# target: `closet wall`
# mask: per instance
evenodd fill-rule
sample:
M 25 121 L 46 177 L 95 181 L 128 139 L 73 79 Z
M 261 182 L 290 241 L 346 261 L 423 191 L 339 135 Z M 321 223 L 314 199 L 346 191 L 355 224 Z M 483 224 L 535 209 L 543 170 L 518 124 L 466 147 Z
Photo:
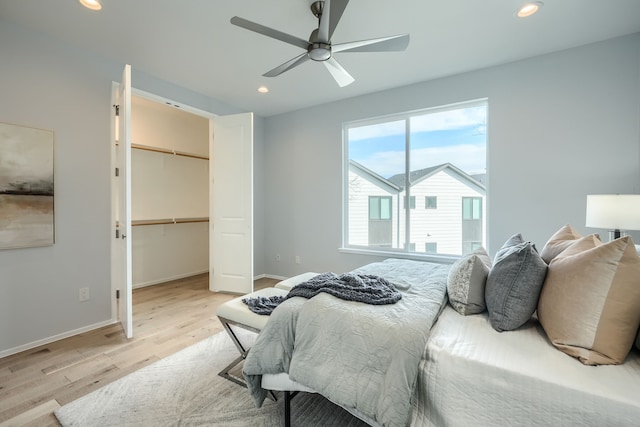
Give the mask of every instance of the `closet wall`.
M 131 156 L 132 238 L 133 288 L 142 287 L 207 272 L 209 268 L 209 234 L 208 230 L 209 200 L 208 179 L 209 157 L 209 120 L 165 104 L 134 96 L 132 100 L 132 152 Z

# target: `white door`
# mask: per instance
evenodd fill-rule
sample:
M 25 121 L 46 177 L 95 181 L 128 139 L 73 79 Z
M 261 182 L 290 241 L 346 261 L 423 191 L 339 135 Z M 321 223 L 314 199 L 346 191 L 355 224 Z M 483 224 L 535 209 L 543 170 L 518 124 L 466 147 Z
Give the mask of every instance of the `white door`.
M 214 117 L 213 122 L 213 136 L 210 148 L 210 251 L 210 290 L 242 294 L 253 292 L 253 113 L 235 115 Z
M 116 289 L 119 289 L 119 316 L 126 338 L 133 338 L 132 305 L 132 262 L 131 255 L 132 251 L 131 242 L 131 108 L 131 65 L 126 65 L 124 69 L 118 92 L 116 103 L 118 110 L 118 122 L 117 136 L 118 140 L 116 160 L 118 170 L 117 185 L 117 203 L 116 218 L 118 229 L 115 245 L 115 267 L 113 271 Z

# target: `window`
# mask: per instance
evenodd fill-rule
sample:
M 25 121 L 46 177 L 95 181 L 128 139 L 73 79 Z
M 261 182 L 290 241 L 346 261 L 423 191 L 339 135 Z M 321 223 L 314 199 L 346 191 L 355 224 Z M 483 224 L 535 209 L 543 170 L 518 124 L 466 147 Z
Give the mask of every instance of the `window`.
M 415 196 L 410 196 L 409 199 L 409 209 L 415 209 L 416 205 L 416 200 Z M 406 207 L 407 200 L 406 195 L 404 198 L 404 203 Z
M 480 220 L 482 217 L 482 199 L 478 197 L 462 197 L 462 212 L 463 220 Z
M 462 197 L 462 252 L 467 253 L 473 251 L 482 245 L 483 237 L 482 206 L 482 198 L 476 197 Z
M 434 254 L 437 253 L 437 242 L 426 242 L 425 245 L 425 252 L 428 253 Z
M 425 209 L 437 209 L 437 196 L 425 196 Z
M 369 220 L 391 220 L 391 197 L 385 196 L 369 196 Z
M 381 247 L 390 247 L 392 242 L 392 208 L 391 210 L 392 197 L 388 196 L 369 196 L 369 219 L 367 239 L 368 246 Z
M 344 129 L 345 158 L 344 191 L 344 229 L 343 244 L 346 248 L 374 250 L 383 246 L 385 251 L 455 255 L 461 255 L 484 243 L 486 224 L 486 192 L 484 184 L 486 171 L 486 126 L 487 102 L 483 100 L 345 124 Z M 417 199 L 419 206 L 424 199 L 424 209 L 416 209 Z M 438 236 L 436 244 L 433 236 Z

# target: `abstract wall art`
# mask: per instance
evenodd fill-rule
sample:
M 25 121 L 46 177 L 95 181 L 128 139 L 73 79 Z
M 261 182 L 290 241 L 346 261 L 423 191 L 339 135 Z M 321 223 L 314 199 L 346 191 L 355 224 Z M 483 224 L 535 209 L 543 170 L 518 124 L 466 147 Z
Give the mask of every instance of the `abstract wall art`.
M 54 245 L 54 135 L 52 131 L 14 125 L 0 122 L 0 249 L 10 249 Z

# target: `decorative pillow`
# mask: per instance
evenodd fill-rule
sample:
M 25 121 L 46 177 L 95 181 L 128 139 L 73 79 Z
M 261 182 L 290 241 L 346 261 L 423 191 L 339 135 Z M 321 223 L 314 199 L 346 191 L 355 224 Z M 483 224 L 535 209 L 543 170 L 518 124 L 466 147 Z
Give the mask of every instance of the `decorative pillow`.
M 578 239 L 582 237 L 569 223 L 561 228 L 551 236 L 543 248 L 540 254 L 543 260 L 548 264 L 558 255 Z
M 489 256 L 484 248 L 480 247 L 473 252 L 465 255 L 453 264 L 448 276 L 447 286 L 447 290 L 451 306 L 459 313 L 463 315 L 468 315 L 482 313 L 485 309 L 485 287 L 487 278 L 491 265 L 491 261 Z
M 495 330 L 500 332 L 517 329 L 530 319 L 536 309 L 540 292 L 547 270 L 547 265 L 540 256 L 531 242 L 525 242 L 520 234 L 516 234 L 509 239 L 497 253 L 487 279 L 485 294 L 485 298 L 491 324 Z
M 580 239 L 559 255 L 551 262 L 538 305 L 538 319 L 554 346 L 588 365 L 622 363 L 633 345 L 640 322 L 640 259 L 630 237 L 620 238 L 604 244 L 592 236 L 587 236 Z

